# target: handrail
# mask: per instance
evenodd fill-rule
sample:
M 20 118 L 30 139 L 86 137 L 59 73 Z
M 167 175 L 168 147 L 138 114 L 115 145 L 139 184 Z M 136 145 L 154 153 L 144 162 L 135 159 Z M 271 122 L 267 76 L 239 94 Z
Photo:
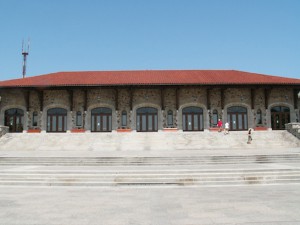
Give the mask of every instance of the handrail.
M 9 132 L 9 127 L 4 126 L 0 126 L 0 138 L 5 135 L 5 134 Z
M 285 126 L 286 130 L 295 136 L 299 139 L 300 139 L 300 123 L 287 123 L 289 124 L 285 124 Z

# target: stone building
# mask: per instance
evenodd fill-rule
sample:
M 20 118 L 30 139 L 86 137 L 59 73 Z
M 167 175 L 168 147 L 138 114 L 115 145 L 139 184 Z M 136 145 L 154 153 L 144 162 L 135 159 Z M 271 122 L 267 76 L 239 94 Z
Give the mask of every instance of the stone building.
M 300 94 L 300 79 L 295 79 L 231 70 L 148 70 L 146 71 L 111 71 L 61 72 L 19 79 L 0 81 L 0 125 L 8 126 L 11 132 L 90 132 L 134 131 L 141 132 L 170 131 L 206 131 L 215 128 L 219 118 L 229 122 L 231 131 L 253 128 L 262 130 L 273 129 L 284 129 L 284 125 L 289 122 L 295 122 L 299 120 Z

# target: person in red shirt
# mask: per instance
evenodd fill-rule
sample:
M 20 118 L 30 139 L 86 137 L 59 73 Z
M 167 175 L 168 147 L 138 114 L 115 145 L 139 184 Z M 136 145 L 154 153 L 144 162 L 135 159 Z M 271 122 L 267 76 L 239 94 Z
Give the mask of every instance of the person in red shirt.
M 219 119 L 217 125 L 219 129 L 218 132 L 221 132 L 222 130 L 222 128 L 223 124 L 221 119 Z

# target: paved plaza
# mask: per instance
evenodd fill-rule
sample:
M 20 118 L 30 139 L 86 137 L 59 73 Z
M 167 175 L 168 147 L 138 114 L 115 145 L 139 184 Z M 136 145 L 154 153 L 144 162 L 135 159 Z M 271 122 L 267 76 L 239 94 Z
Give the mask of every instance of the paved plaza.
M 23 187 L 0 187 L 0 224 L 7 225 L 101 225 L 185 225 L 223 225 L 227 224 L 272 225 L 300 225 L 300 185 L 277 185 L 257 186 L 253 186 L 190 188 L 164 187 L 138 187 L 134 188 L 123 187 L 103 188 L 45 187 L 41 188 L 35 187 L 31 188 Z

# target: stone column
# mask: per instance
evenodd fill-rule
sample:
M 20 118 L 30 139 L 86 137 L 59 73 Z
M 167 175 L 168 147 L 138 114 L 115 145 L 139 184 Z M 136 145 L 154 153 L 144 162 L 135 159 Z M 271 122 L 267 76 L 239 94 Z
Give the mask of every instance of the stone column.
M 265 117 L 266 125 L 268 129 L 268 130 L 272 130 L 271 119 L 271 111 L 268 109 L 266 109 L 265 114 L 266 116 Z
M 204 124 L 204 129 L 205 133 L 207 131 L 209 131 L 210 125 L 210 110 L 204 110 L 203 116 Z

